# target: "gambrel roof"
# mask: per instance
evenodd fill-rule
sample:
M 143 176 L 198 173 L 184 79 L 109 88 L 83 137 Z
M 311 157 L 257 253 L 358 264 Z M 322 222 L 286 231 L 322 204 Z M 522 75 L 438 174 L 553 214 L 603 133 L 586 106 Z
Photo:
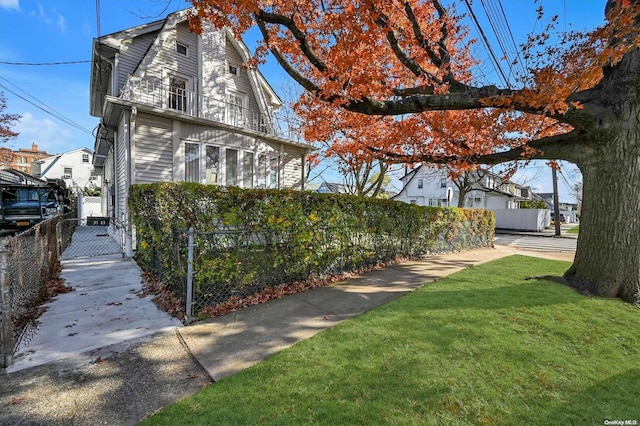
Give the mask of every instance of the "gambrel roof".
M 152 35 L 154 39 L 138 64 L 132 76 L 134 78 L 143 78 L 148 69 L 160 51 L 164 43 L 177 25 L 187 20 L 188 8 L 170 14 L 164 19 L 105 35 L 93 40 L 93 45 L 90 90 L 90 114 L 99 118 L 102 112 L 104 95 L 118 96 L 118 93 L 111 93 L 111 83 L 112 63 L 123 46 L 135 38 L 147 35 Z M 276 110 L 283 105 L 282 101 L 258 69 L 250 68 L 247 72 L 261 112 L 267 112 L 270 107 Z M 246 45 L 235 37 L 230 29 L 225 28 L 226 37 L 236 49 L 244 62 L 248 62 L 252 55 Z

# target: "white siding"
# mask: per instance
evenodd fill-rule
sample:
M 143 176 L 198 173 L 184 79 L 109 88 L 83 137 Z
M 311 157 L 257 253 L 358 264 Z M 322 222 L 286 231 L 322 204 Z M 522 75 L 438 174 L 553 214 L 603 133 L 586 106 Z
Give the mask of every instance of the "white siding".
M 225 57 L 225 51 L 226 35 L 224 30 L 218 30 L 214 28 L 212 24 L 207 22 L 205 24 L 201 38 L 201 50 L 200 54 L 202 59 L 201 64 L 201 93 L 205 96 L 220 101 L 225 101 L 226 64 Z
M 186 22 L 179 24 L 173 28 L 145 73 L 145 79 L 159 81 L 164 85 L 168 85 L 168 80 L 169 74 L 188 79 L 189 81 L 186 88 L 187 91 L 195 91 L 196 87 L 195 83 L 198 75 L 198 36 L 188 31 L 188 26 Z M 188 46 L 188 56 L 176 53 L 176 41 Z
M 102 203 L 102 216 L 111 216 L 112 214 L 114 194 L 113 193 L 112 187 L 114 180 L 114 151 L 112 146 L 104 162 L 103 175 L 103 183 L 104 181 L 103 189 L 101 193 Z
M 303 169 L 302 171 L 303 163 L 302 158 L 304 154 L 301 150 L 296 150 L 293 148 L 286 148 L 282 159 L 283 167 L 283 177 L 282 188 L 302 189 L 302 177 Z
M 114 95 L 119 95 L 119 94 L 130 75 L 134 73 L 140 62 L 157 36 L 159 32 L 154 32 L 142 35 L 124 43 L 121 46 L 118 64 L 118 71 L 117 80 L 118 93 Z
M 242 65 L 243 61 L 239 53 L 231 41 L 226 38 L 226 57 L 227 63 L 236 67 L 237 69 L 237 75 L 234 75 L 228 72 L 228 68 L 225 64 L 225 70 L 227 94 L 237 93 L 246 95 L 247 103 L 243 106 L 251 112 L 256 113 L 260 113 L 256 98 L 249 80 L 248 72 Z
M 194 141 L 207 142 L 218 145 L 246 150 L 255 151 L 260 142 L 256 138 L 245 135 L 232 133 L 222 130 L 195 124 L 189 123 L 182 123 L 180 138 Z
M 149 183 L 163 181 L 169 182 L 173 180 L 173 157 L 172 134 L 172 124 L 170 120 L 156 116 L 144 115 L 139 115 L 136 121 L 135 138 L 135 170 L 134 183 Z

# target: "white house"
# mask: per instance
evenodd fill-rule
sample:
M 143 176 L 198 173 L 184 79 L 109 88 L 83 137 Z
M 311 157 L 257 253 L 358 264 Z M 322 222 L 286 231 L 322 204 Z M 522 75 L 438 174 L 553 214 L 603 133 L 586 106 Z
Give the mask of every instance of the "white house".
M 306 158 L 311 148 L 306 144 L 294 142 L 278 135 L 274 113 L 283 103 L 258 70 L 242 66 L 251 57 L 247 47 L 227 29 L 217 30 L 207 23 L 201 36 L 189 31 L 186 10 L 168 14 L 165 19 L 99 37 L 93 43 L 90 100 L 91 115 L 101 118 L 95 142 L 93 164 L 105 183 L 103 215 L 120 219 L 128 217 L 127 201 L 129 185 L 139 183 L 186 181 L 249 188 L 285 188 L 304 189 Z
M 578 223 L 578 205 L 574 203 L 559 202 L 559 212 L 561 216 L 561 220 L 567 223 Z M 554 208 L 553 203 L 553 193 L 538 193 L 537 196 L 544 200 L 547 205 L 548 209 L 553 212 Z
M 82 148 L 34 161 L 31 165 L 31 173 L 34 177 L 53 179 L 63 179 L 69 189 L 75 191 L 89 187 L 100 187 L 100 180 L 98 176 L 92 176 L 94 167 L 91 162 L 93 151 L 88 148 Z
M 403 188 L 393 199 L 407 203 L 428 206 L 457 206 L 462 193 L 463 201 L 462 205 L 466 208 L 479 208 L 492 210 L 496 218 L 496 228 L 501 228 L 540 231 L 549 225 L 549 211 L 537 209 L 519 209 L 520 202 L 529 198 L 530 192 L 528 188 L 503 179 L 497 174 L 482 170 L 466 172 L 460 175 L 456 180 L 452 180 L 446 168 L 442 168 L 435 165 L 421 165 L 408 173 L 400 179 L 403 184 Z
M 316 191 L 320 193 L 330 193 L 343 194 L 347 194 L 351 193 L 347 185 L 340 183 L 322 182 L 319 186 Z
M 440 168 L 435 165 L 421 165 L 408 173 L 400 179 L 403 184 L 403 188 L 393 199 L 413 204 L 431 206 L 457 206 L 460 195 L 460 187 L 465 189 L 463 206 L 467 208 L 483 208 L 492 210 L 499 209 L 511 209 L 518 208 L 520 200 L 524 199 L 523 194 L 524 187 L 509 181 L 504 180 L 494 173 L 486 171 L 471 171 L 461 176 L 454 182 L 445 168 Z

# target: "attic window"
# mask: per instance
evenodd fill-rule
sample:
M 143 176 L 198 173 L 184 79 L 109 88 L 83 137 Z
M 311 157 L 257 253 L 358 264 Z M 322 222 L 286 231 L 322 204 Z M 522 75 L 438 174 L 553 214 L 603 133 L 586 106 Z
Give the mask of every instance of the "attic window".
M 228 70 L 230 74 L 237 75 L 237 67 L 230 64 L 229 63 Z
M 182 55 L 187 56 L 188 51 L 188 47 L 185 45 L 178 43 L 176 43 L 176 51 L 177 53 Z

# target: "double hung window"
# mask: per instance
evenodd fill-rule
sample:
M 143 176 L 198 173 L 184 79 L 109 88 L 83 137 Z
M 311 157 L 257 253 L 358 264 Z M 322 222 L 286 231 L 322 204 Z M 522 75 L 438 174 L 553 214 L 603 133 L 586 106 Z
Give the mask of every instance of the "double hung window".
M 187 95 L 186 91 L 187 81 L 176 77 L 169 77 L 169 97 L 168 101 L 170 109 L 186 112 L 187 108 Z
M 233 148 L 226 148 L 205 143 L 185 142 L 183 146 L 184 152 L 184 181 L 229 186 L 241 186 L 245 188 L 254 188 L 254 153 L 249 151 L 243 151 Z

